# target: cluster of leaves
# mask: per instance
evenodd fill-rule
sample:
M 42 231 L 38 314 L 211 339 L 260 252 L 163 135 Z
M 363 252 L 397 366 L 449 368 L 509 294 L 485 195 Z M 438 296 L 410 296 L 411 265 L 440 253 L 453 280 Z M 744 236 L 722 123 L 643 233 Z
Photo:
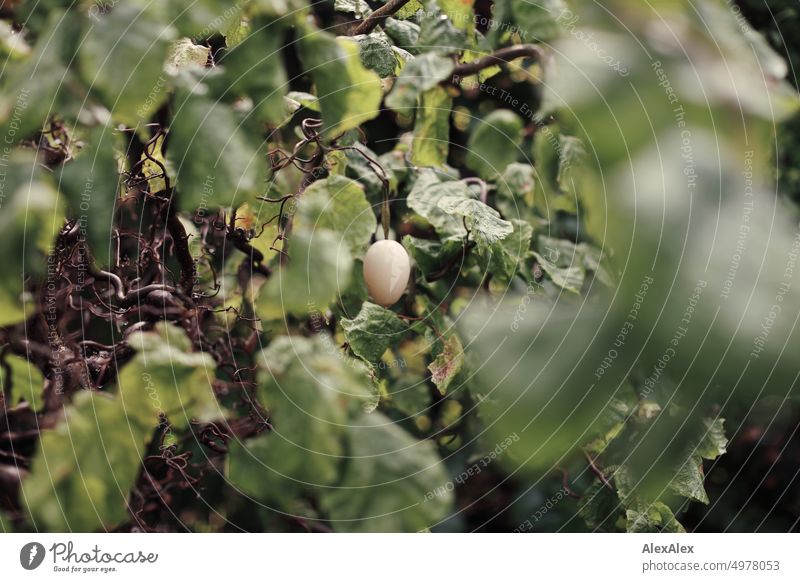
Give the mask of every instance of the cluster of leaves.
M 452 478 L 513 433 L 521 437 L 499 462 L 535 474 L 579 458 L 596 479 L 573 508 L 593 530 L 679 531 L 673 496 L 706 503 L 702 462 L 726 452 L 718 389 L 689 396 L 665 379 L 647 398 L 638 389 L 674 332 L 650 299 L 602 383 L 579 399 L 626 318 L 642 278 L 676 271 L 672 254 L 651 268 L 655 216 L 634 214 L 621 193 L 607 194 L 600 170 L 619 170 L 626 152 L 646 157 L 651 136 L 608 71 L 562 30 L 564 2 L 439 0 L 306 2 L 301 0 L 79 2 L 47 1 L 21 4 L 0 27 L 0 49 L 5 60 L 0 96 L 0 132 L 10 147 L 2 154 L 0 236 L 10 252 L 0 283 L 2 406 L 0 462 L 14 477 L 0 481 L 0 527 L 58 531 L 207 529 L 417 531 L 441 525 L 455 511 Z M 381 223 L 386 234 L 403 242 L 416 267 L 407 294 L 391 309 L 370 303 L 360 264 Z M 659 85 L 631 63 L 643 100 L 655 109 L 659 136 L 673 120 Z M 613 24 L 589 10 L 584 23 L 608 28 L 608 42 L 622 54 L 635 55 Z M 607 90 L 612 113 L 587 99 L 586 78 Z M 684 308 L 667 292 L 650 293 L 679 322 Z M 744 101 L 748 116 L 764 115 L 763 95 L 756 88 Z M 655 25 L 652 13 L 622 9 L 641 31 Z M 718 83 L 714 106 L 732 107 L 726 85 Z M 642 241 L 624 238 L 637 220 L 647 220 Z M 737 79 L 751 74 L 749 56 L 735 58 Z M 503 27 L 479 28 L 487 9 Z M 649 450 L 667 450 L 653 471 Z M 752 366 L 759 374 L 776 360 L 765 358 Z M 683 63 L 662 47 L 676 74 Z M 609 136 L 610 114 L 625 125 Z M 698 125 L 709 125 L 699 104 L 694 112 Z M 737 384 L 730 366 L 722 386 Z M 688 418 L 672 442 L 677 418 Z M 640 361 L 631 350 L 651 346 Z

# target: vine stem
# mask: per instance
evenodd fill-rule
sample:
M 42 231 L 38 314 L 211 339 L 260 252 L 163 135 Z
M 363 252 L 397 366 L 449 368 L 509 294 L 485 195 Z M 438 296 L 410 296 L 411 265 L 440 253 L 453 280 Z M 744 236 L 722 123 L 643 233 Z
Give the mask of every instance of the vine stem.
M 411 0 L 390 0 L 382 6 L 374 11 L 361 22 L 353 28 L 351 35 L 362 35 L 367 34 L 406 5 Z
M 461 78 L 470 76 L 492 66 L 505 64 L 518 58 L 526 57 L 535 58 L 541 62 L 544 54 L 540 47 L 532 44 L 522 44 L 505 47 L 470 62 L 457 64 L 454 68 L 451 78 L 451 83 L 456 84 L 460 82 Z
M 603 471 L 599 468 L 597 466 L 589 451 L 583 450 L 584 455 L 588 462 L 589 466 L 592 471 L 598 478 L 608 490 L 614 491 L 614 488 L 608 480 Z

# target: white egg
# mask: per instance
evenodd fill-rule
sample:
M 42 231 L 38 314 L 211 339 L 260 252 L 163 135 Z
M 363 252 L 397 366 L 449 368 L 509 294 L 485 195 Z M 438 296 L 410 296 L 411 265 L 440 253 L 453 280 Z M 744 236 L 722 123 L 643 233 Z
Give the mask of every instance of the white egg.
M 364 278 L 370 294 L 375 302 L 382 306 L 387 307 L 395 303 L 403 294 L 408 284 L 411 268 L 409 255 L 403 246 L 394 240 L 381 240 L 372 245 L 367 252 L 364 261 Z

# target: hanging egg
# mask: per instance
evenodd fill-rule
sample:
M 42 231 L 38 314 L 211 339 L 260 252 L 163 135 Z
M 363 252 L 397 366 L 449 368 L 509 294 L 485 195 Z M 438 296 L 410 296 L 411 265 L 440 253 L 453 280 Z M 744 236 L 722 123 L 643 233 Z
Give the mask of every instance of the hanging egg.
M 406 289 L 409 279 L 411 267 L 408 253 L 400 243 L 392 240 L 381 240 L 372 245 L 367 251 L 364 261 L 364 277 L 369 293 L 377 304 L 387 307 L 397 302 Z

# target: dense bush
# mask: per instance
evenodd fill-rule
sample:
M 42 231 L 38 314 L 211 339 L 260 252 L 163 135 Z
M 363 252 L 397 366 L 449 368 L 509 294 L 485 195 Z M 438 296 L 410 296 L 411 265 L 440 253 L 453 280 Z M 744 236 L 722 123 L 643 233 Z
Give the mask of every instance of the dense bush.
M 770 190 L 776 123 L 798 107 L 783 62 L 726 2 L 583 3 L 463 0 L 394 0 L 90 1 L 3 4 L 0 37 L 3 65 L 0 91 L 0 237 L 7 251 L 0 280 L 0 527 L 6 530 L 285 531 L 441 531 L 498 530 L 683 531 L 682 516 L 709 502 L 703 477 L 753 411 L 772 418 L 796 397 L 799 297 L 793 279 L 800 249 L 792 214 Z M 382 238 L 400 242 L 414 265 L 407 288 L 401 268 L 364 276 L 365 253 Z M 376 290 L 390 283 L 405 290 L 395 303 Z

